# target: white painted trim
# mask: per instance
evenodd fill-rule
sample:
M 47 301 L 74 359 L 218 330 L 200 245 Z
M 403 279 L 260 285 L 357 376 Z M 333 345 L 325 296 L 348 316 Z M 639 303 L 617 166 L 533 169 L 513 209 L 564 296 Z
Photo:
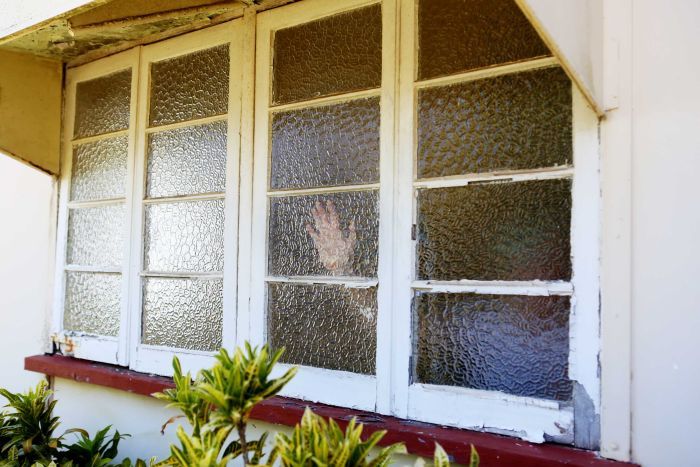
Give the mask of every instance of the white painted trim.
M 275 106 L 270 101 L 272 40 L 274 31 L 354 9 L 376 4 L 376 0 L 349 0 L 341 2 L 329 2 L 322 0 L 307 0 L 300 4 L 293 4 L 259 13 L 257 20 L 255 119 L 255 135 L 252 214 L 250 311 L 248 315 L 249 339 L 256 346 L 266 341 L 266 279 L 275 279 L 266 277 L 267 256 L 268 201 L 270 197 L 380 189 L 380 212 L 378 281 L 391 280 L 391 249 L 393 200 L 392 185 L 394 160 L 393 153 L 394 52 L 395 46 L 395 17 L 393 0 L 383 2 L 383 81 L 381 89 L 372 89 Z M 273 113 L 293 109 L 310 107 L 378 95 L 381 101 L 380 152 L 380 185 L 374 184 L 313 189 L 276 191 L 268 189 L 270 118 Z M 383 378 L 315 368 L 303 367 L 282 394 L 321 402 L 389 413 L 391 392 L 388 384 L 384 384 L 381 401 L 377 399 L 377 383 Z M 376 373 L 387 372 L 391 361 L 390 333 L 391 287 L 378 287 L 378 313 Z M 365 283 L 334 278 L 333 283 L 342 283 L 347 286 L 369 286 Z M 324 278 L 300 279 L 317 283 Z M 287 282 L 295 278 L 282 278 Z
M 129 307 L 132 318 L 130 345 L 132 356 L 129 364 L 131 369 L 165 375 L 172 375 L 172 357 L 177 356 L 187 370 L 196 371 L 212 363 L 211 353 L 141 344 L 143 291 L 142 282 L 144 277 L 163 277 L 223 279 L 223 315 L 222 346 L 233 347 L 236 341 L 237 275 L 237 242 L 241 99 L 240 68 L 243 52 L 240 38 L 243 32 L 241 19 L 230 22 L 141 48 L 141 58 L 139 90 L 136 161 L 134 173 L 134 202 L 131 207 L 134 219 L 131 235 L 133 266 L 130 273 L 131 286 Z M 211 199 L 224 199 L 224 270 L 219 272 L 199 273 L 185 271 L 171 272 L 143 271 L 143 236 L 145 209 L 147 205 Z M 145 196 L 148 136 L 152 133 L 210 123 L 216 121 L 227 121 L 227 133 L 226 192 L 222 193 L 149 199 Z M 229 95 L 228 110 L 226 114 L 153 127 L 148 126 L 151 64 L 224 44 L 229 44 Z
M 61 175 L 56 239 L 55 268 L 51 333 L 58 336 L 60 340 L 71 339 L 74 344 L 72 355 L 80 358 L 114 364 L 124 364 L 126 359 L 126 332 L 128 284 L 129 256 L 129 222 L 128 207 L 130 200 L 130 170 L 125 181 L 126 197 L 115 200 L 107 200 L 91 203 L 69 203 L 73 153 L 73 147 L 82 142 L 97 141 L 112 137 L 116 134 L 129 136 L 128 164 L 133 163 L 133 147 L 135 131 L 136 81 L 138 77 L 138 49 L 133 49 L 68 71 L 66 76 L 65 95 L 65 113 L 63 121 Z M 65 294 L 65 271 L 76 271 L 122 273 L 120 334 L 115 338 L 88 335 L 63 331 L 63 318 Z M 127 211 L 124 228 L 123 264 L 121 268 L 104 268 L 66 264 L 66 255 L 68 228 L 68 217 L 70 209 L 78 209 L 95 205 L 111 205 L 114 204 L 125 204 Z M 76 90 L 76 84 L 130 68 L 132 72 L 131 100 L 129 129 L 74 141 L 73 136 Z
M 446 293 L 470 293 L 493 294 L 518 295 L 544 296 L 555 295 L 572 295 L 574 287 L 570 282 L 556 281 L 482 281 L 470 280 L 448 281 L 417 280 L 411 282 L 411 287 L 415 290 L 428 291 Z
M 632 22 L 633 0 L 621 0 L 612 2 L 603 2 L 603 34 L 605 43 L 604 50 L 615 50 L 605 58 L 616 61 L 615 65 L 605 62 L 604 90 L 605 94 L 616 94 L 616 109 L 607 113 L 601 125 L 601 190 L 602 194 L 601 259 L 601 456 L 628 462 L 631 458 L 632 416 L 631 394 L 632 386 L 632 209 L 633 123 L 632 94 Z
M 488 182 L 509 181 L 517 182 L 521 181 L 542 180 L 569 178 L 573 177 L 574 169 L 570 166 L 561 166 L 544 169 L 531 169 L 493 172 L 451 176 L 436 178 L 427 178 L 417 179 L 414 183 L 415 188 L 429 188 L 456 187 L 465 186 L 471 184 Z

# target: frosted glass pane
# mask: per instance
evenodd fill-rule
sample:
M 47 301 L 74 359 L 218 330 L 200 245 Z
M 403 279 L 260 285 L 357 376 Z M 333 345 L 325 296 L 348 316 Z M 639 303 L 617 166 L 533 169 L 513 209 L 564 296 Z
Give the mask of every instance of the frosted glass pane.
M 273 55 L 272 100 L 275 104 L 304 100 L 316 97 L 378 87 L 381 83 L 381 44 L 382 32 L 381 5 L 375 5 L 359 9 L 277 31 L 274 37 Z
M 317 195 L 271 198 L 270 203 L 268 271 L 271 275 L 288 276 L 307 275 L 376 277 L 379 216 L 378 191 L 358 191 Z
M 561 68 L 550 68 L 421 90 L 418 94 L 417 136 L 418 177 L 436 177 L 507 169 L 514 170 L 572 164 L 572 106 L 571 83 Z
M 147 197 L 152 198 L 219 192 L 225 191 L 226 143 L 226 132 L 227 126 L 225 122 L 215 122 L 208 124 L 165 131 L 150 134 L 148 144 L 148 160 Z
M 118 204 L 96 207 L 70 209 L 69 214 L 67 250 L 67 264 L 88 266 L 121 266 L 123 255 L 123 234 L 126 210 L 124 204 Z
M 568 297 L 556 296 L 547 297 L 462 294 L 418 294 L 415 298 L 415 335 L 414 340 L 416 382 L 499 391 L 520 396 L 526 396 L 566 401 L 571 399 L 571 383 L 568 378 L 569 322 L 570 301 Z
M 268 341 L 273 348 L 285 347 L 285 352 L 281 360 L 286 363 L 368 374 L 375 374 L 377 302 L 376 288 L 364 289 L 347 288 L 341 285 L 310 285 L 279 283 L 270 283 L 268 287 Z
M 153 272 L 217 272 L 223 269 L 224 200 L 207 200 L 146 205 L 145 219 L 145 246 L 144 269 Z
M 274 189 L 286 189 L 370 183 L 379 181 L 380 104 L 378 98 L 356 100 L 339 104 L 275 113 L 272 118 L 272 162 L 270 186 Z
M 419 0 L 418 15 L 419 41 L 419 63 L 418 76 L 420 80 L 463 71 L 550 55 L 549 51 L 514 0 Z
M 222 337 L 223 281 L 219 279 L 208 279 L 204 280 L 171 278 L 145 278 L 143 284 L 143 329 L 142 342 L 146 344 L 204 351 L 215 351 L 221 347 Z
M 149 126 L 156 126 L 227 113 L 228 103 L 229 73 L 229 45 L 219 46 L 151 64 L 151 88 Z
M 111 274 L 80 272 L 66 272 L 66 291 L 64 311 L 64 329 L 93 335 L 112 336 L 117 336 L 119 332 L 121 299 L 121 274 Z
M 78 83 L 76 87 L 76 104 L 74 124 L 74 137 L 78 138 L 97 135 L 116 131 L 129 129 L 131 86 L 131 68 L 110 75 Z
M 128 147 L 128 136 L 122 136 L 79 145 L 74 148 L 71 181 L 71 200 L 77 201 L 100 200 L 124 197 L 127 171 Z
M 471 279 L 476 280 L 566 280 L 571 279 L 570 236 L 571 212 L 571 180 L 543 180 L 511 183 L 501 183 L 449 188 L 418 190 L 418 275 L 420 279 L 445 280 Z

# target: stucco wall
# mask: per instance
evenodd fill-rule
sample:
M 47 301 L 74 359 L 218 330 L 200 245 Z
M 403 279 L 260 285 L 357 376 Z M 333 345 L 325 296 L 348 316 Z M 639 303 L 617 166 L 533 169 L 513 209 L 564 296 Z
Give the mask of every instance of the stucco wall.
M 46 318 L 48 308 L 50 267 L 53 178 L 48 175 L 0 153 L 0 247 L 0 386 L 13 390 L 23 390 L 41 379 L 40 375 L 23 371 L 23 357 L 42 352 L 48 331 Z

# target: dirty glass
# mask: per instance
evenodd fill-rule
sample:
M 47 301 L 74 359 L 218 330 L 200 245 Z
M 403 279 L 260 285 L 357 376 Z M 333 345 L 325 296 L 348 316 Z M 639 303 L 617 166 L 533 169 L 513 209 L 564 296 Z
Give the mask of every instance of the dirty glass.
M 521 296 L 431 293 L 417 293 L 414 299 L 414 351 L 415 359 L 414 378 L 416 382 L 505 392 L 509 394 L 566 401 L 571 399 L 572 384 L 568 378 L 569 324 L 570 298 L 561 296 Z
M 82 272 L 66 272 L 66 286 L 63 325 L 66 330 L 101 336 L 118 336 L 120 323 L 121 293 L 121 274 Z
M 82 144 L 75 146 L 73 153 L 73 161 L 71 169 L 71 201 L 88 201 L 101 200 L 124 197 L 126 193 L 126 188 L 128 149 L 128 136 L 121 136 Z
M 98 135 L 106 133 L 128 129 L 129 125 L 131 88 L 131 68 L 113 74 L 91 80 L 78 83 L 76 89 L 76 104 L 74 126 L 74 137 L 79 138 Z
M 148 138 L 147 173 L 147 197 L 152 198 L 222 192 L 225 188 L 226 174 L 226 122 L 215 122 L 207 124 L 164 131 L 150 134 Z
M 571 82 L 561 68 L 550 68 L 419 90 L 418 96 L 417 127 L 417 169 L 419 178 L 437 177 L 502 170 L 531 169 L 565 165 L 573 163 Z
M 272 117 L 272 147 L 270 188 L 275 189 L 292 189 L 372 183 L 379 181 L 380 106 L 378 98 L 356 100 L 335 104 L 274 113 Z
M 222 346 L 223 306 L 223 281 L 219 279 L 157 278 L 144 278 L 143 283 L 143 321 L 142 342 L 146 344 L 202 351 L 216 351 Z
M 311 275 L 376 277 L 379 217 L 378 194 L 376 190 L 298 196 L 274 197 L 270 199 L 268 247 L 268 273 L 277 276 L 306 276 Z
M 117 267 L 122 265 L 123 253 L 123 237 L 126 209 L 123 203 L 96 207 L 70 209 L 68 223 L 67 255 L 66 260 L 67 264 L 84 266 Z
M 358 289 L 348 288 L 342 285 L 271 283 L 268 286 L 268 341 L 273 348 L 286 348 L 281 361 L 291 364 L 301 365 L 366 374 L 375 374 L 377 305 L 377 288 Z
M 152 204 L 146 206 L 144 237 L 144 269 L 153 272 L 218 272 L 223 271 L 224 201 L 220 200 L 194 201 Z
M 418 76 L 420 80 L 501 64 L 550 55 L 549 51 L 514 0 L 419 0 L 418 5 Z
M 564 179 L 482 184 L 447 188 L 423 189 L 418 192 L 417 258 L 418 278 L 434 280 L 567 280 L 571 279 L 570 235 L 571 213 L 571 181 Z
M 226 44 L 151 64 L 151 82 L 149 126 L 156 126 L 224 114 L 228 108 L 229 76 L 229 46 Z
M 276 31 L 273 42 L 272 103 L 279 104 L 310 99 L 323 96 L 379 87 L 381 83 L 381 50 L 382 28 L 381 5 L 374 5 L 328 17 L 300 25 Z

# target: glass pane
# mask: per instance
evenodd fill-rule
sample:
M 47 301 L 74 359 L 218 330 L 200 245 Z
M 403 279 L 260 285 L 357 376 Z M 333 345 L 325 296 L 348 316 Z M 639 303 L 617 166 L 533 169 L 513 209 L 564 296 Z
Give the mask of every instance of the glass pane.
M 377 277 L 377 257 L 379 212 L 377 191 L 358 191 L 304 196 L 272 198 L 270 204 L 268 272 L 276 276 L 303 276 L 308 275 Z
M 227 113 L 228 103 L 229 73 L 229 47 L 227 44 L 151 64 L 151 88 L 149 126 L 156 126 Z
M 219 192 L 225 191 L 226 141 L 227 122 L 215 122 L 208 124 L 165 131 L 150 134 L 148 145 L 148 164 L 147 197 L 152 198 Z
M 120 321 L 121 293 L 121 274 L 113 274 L 78 272 L 66 272 L 66 291 L 64 313 L 64 329 L 89 334 L 107 336 L 117 336 L 119 332 Z
M 210 351 L 218 350 L 222 344 L 223 281 L 219 279 L 208 279 L 204 280 L 173 278 L 145 278 L 143 286 L 143 328 L 142 343 L 147 344 L 179 348 L 191 350 Z
M 549 51 L 517 5 L 514 0 L 420 0 L 418 11 L 419 45 L 419 60 L 418 79 L 425 79 L 490 66 L 550 55 Z
M 128 136 L 120 136 L 83 144 L 76 146 L 74 150 L 71 180 L 71 200 L 78 201 L 99 200 L 124 197 L 127 171 L 128 147 Z
M 571 399 L 571 383 L 568 378 L 569 322 L 570 298 L 560 296 L 547 297 L 463 294 L 425 294 L 417 293 L 414 304 L 415 310 L 414 327 L 415 381 L 422 383 L 456 386 L 478 389 L 500 391 L 510 394 L 567 401 Z
M 274 40 L 272 102 L 278 104 L 309 99 L 322 96 L 378 87 L 381 83 L 381 46 L 382 32 L 381 5 L 373 5 L 275 32 Z
M 492 171 L 500 169 L 527 169 L 572 164 L 572 106 L 571 83 L 561 68 L 552 68 L 439 87 L 418 91 L 417 131 L 418 177 L 423 178 Z
M 123 249 L 123 234 L 125 218 L 125 207 L 123 203 L 97 207 L 70 209 L 69 214 L 67 250 L 67 264 L 89 266 L 117 267 L 122 265 Z
M 217 272 L 223 269 L 224 200 L 208 200 L 147 205 L 145 215 L 144 270 L 154 272 Z
M 270 283 L 268 287 L 268 341 L 273 348 L 286 347 L 281 360 L 286 363 L 368 374 L 375 374 L 377 302 L 376 288 L 364 289 L 354 289 L 339 285 L 309 285 L 282 283 Z
M 275 113 L 272 118 L 272 163 L 270 184 L 273 189 L 286 189 L 370 183 L 379 181 L 379 145 L 380 107 L 378 98 L 356 100 L 339 104 Z
M 571 180 L 543 180 L 512 183 L 500 183 L 449 188 L 418 190 L 418 275 L 420 279 L 443 280 L 567 280 L 571 278 L 570 237 L 571 209 Z
M 131 68 L 103 77 L 78 83 L 76 90 L 76 103 L 74 133 L 74 137 L 79 138 L 128 129 L 129 125 L 131 88 Z

